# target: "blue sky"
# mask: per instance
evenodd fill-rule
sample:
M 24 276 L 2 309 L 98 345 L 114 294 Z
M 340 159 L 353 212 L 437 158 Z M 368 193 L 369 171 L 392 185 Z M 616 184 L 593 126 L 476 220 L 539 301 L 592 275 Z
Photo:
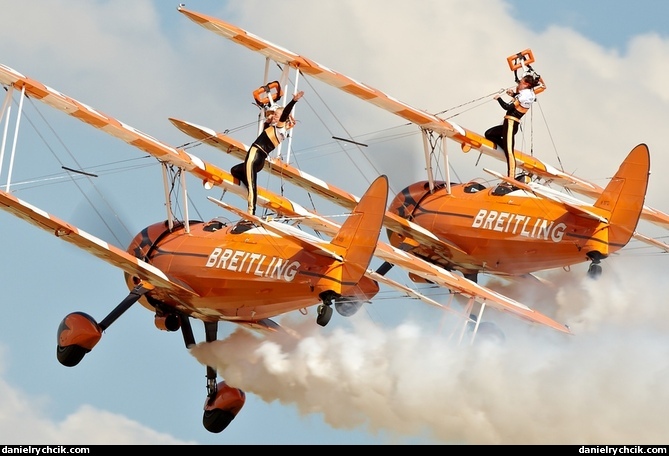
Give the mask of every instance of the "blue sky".
M 278 344 L 257 346 L 235 333 L 220 351 L 226 378 L 240 382 L 249 393 L 246 406 L 225 432 L 211 435 L 200 425 L 205 393 L 205 368 L 185 349 L 180 335 L 157 331 L 151 314 L 140 306 L 133 307 L 107 330 L 98 346 L 75 368 L 63 368 L 55 359 L 56 327 L 67 313 L 80 309 L 101 320 L 127 293 L 121 272 L 3 212 L 0 217 L 4 317 L 0 322 L 0 442 L 22 444 L 226 444 L 579 443 L 667 443 L 664 415 L 669 404 L 667 341 L 669 313 L 661 298 L 667 294 L 665 257 L 632 253 L 609 258 L 599 287 L 583 281 L 583 267 L 554 273 L 559 289 L 550 297 L 508 287 L 507 292 L 567 323 L 578 333 L 568 340 L 507 320 L 508 344 L 474 351 L 453 348 L 441 330 L 442 316 L 416 302 L 385 294 L 349 322 L 337 317 L 323 330 L 314 332 L 298 314 L 286 321 L 305 330 L 305 341 L 296 349 Z M 505 57 L 531 47 L 537 60 L 535 66 L 548 85 L 519 141 L 543 160 L 602 185 L 630 149 L 641 141 L 650 145 L 652 174 L 647 200 L 652 207 L 669 211 L 665 130 L 669 101 L 666 83 L 669 42 L 663 22 L 669 9 L 663 2 L 576 1 L 424 0 L 319 1 L 285 0 L 268 9 L 266 0 L 187 2 L 187 7 L 228 21 L 422 109 L 437 112 L 484 98 L 452 119 L 479 133 L 500 120 L 501 112 L 489 95 L 513 83 Z M 0 19 L 0 62 L 176 147 L 189 141 L 166 120 L 173 116 L 223 130 L 248 143 L 253 139 L 256 116 L 250 93 L 262 82 L 264 59 L 188 21 L 168 1 L 103 1 L 29 0 L 5 4 Z M 47 107 L 27 102 L 12 179 L 15 195 L 103 237 L 104 229 L 91 216 L 91 205 L 108 217 L 113 212 L 131 234 L 164 217 L 160 168 L 136 150 Z M 300 124 L 293 143 L 295 162 L 309 172 L 360 195 L 378 172 L 388 173 L 394 190 L 423 177 L 420 136 L 401 121 L 322 85 L 302 81 L 305 96 L 296 111 Z M 95 187 L 76 188 L 43 179 L 58 174 L 64 162 L 100 173 Z M 451 150 L 458 180 L 483 176 L 482 166 L 502 170 L 503 164 Z M 192 182 L 193 218 L 207 219 L 219 214 Z M 371 144 L 368 150 L 338 150 L 330 137 L 349 135 Z M 201 146 L 191 152 L 226 169 L 235 162 Z M 5 153 L 0 180 L 5 184 L 9 152 Z M 235 331 L 234 326 L 221 324 L 221 339 Z M 664 236 L 656 227 L 647 227 L 649 235 Z M 392 271 L 396 279 L 406 282 L 400 271 Z

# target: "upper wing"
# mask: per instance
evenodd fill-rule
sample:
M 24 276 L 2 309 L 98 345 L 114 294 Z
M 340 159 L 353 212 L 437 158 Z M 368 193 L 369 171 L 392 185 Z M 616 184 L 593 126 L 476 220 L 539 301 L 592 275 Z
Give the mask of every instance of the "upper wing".
M 7 211 L 52 234 L 61 239 L 68 242 L 121 269 L 130 275 L 137 276 L 152 286 L 167 289 L 172 295 L 184 297 L 197 296 L 195 292 L 179 283 L 174 282 L 159 269 L 110 244 L 51 215 L 4 191 L 0 191 L 0 209 Z
M 424 128 L 428 129 L 450 136 L 458 135 L 464 138 L 466 134 L 465 130 L 453 123 L 448 122 L 424 111 L 416 109 L 397 100 L 376 89 L 370 87 L 304 57 L 282 48 L 252 34 L 240 28 L 219 19 L 185 9 L 182 5 L 177 9 L 192 20 L 203 27 L 261 54 L 281 64 L 288 65 L 306 74 L 378 106 Z M 486 142 L 485 138 L 478 138 Z
M 80 120 L 137 148 L 149 154 L 160 161 L 168 163 L 191 173 L 205 183 L 221 187 L 242 197 L 246 196 L 245 190 L 236 185 L 233 177 L 226 171 L 193 155 L 186 152 L 182 149 L 172 147 L 114 118 L 92 108 L 37 81 L 25 76 L 6 66 L 0 64 L 0 83 L 18 89 L 24 90 L 27 95 L 52 107 Z M 260 204 L 266 207 L 282 207 L 285 215 L 293 217 L 313 217 L 312 224 L 322 219 L 299 205 L 293 203 L 285 198 L 258 188 L 258 199 Z M 324 222 L 322 228 L 327 230 L 328 224 Z
M 414 108 L 390 96 L 379 90 L 364 84 L 256 36 L 245 30 L 214 17 L 191 11 L 179 5 L 178 10 L 194 22 L 213 32 L 279 63 L 295 68 L 303 73 L 364 100 L 415 124 L 424 129 L 433 131 L 460 143 L 463 150 L 468 151 L 473 148 L 485 154 L 502 161 L 506 160 L 504 153 L 496 148 L 494 144 L 481 135 L 429 113 Z M 588 197 L 597 199 L 603 190 L 600 186 L 559 170 L 530 155 L 525 154 L 521 151 L 515 151 L 515 156 L 519 167 L 534 175 Z M 649 207 L 644 207 L 641 218 L 669 230 L 669 215 Z

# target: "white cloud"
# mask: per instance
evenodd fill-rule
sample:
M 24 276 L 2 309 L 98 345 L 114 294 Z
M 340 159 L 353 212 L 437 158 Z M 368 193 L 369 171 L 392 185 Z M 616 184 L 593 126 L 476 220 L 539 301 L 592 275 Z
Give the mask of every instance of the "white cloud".
M 0 382 L 0 439 L 4 444 L 15 445 L 63 444 L 70 445 L 170 445 L 195 444 L 196 442 L 183 441 L 166 434 L 158 432 L 124 416 L 108 412 L 86 404 L 78 407 L 60 420 L 50 416 L 53 401 L 46 397 L 32 397 L 6 381 L 3 373 Z M 0 371 L 4 371 L 4 359 L 0 359 Z

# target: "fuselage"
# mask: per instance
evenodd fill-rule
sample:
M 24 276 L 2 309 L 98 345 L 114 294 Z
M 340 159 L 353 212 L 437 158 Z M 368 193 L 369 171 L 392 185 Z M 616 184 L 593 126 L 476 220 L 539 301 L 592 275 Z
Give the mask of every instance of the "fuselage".
M 159 290 L 150 292 L 148 300 L 140 301 L 151 309 L 151 299 L 204 319 L 217 319 L 250 321 L 267 318 L 321 303 L 320 293 L 332 287 L 332 271 L 342 265 L 336 260 L 307 251 L 298 244 L 266 230 L 249 224 L 223 222 L 216 219 L 208 223 L 191 222 L 188 234 L 182 225 L 168 231 L 165 222 L 149 226 L 135 237 L 128 248 L 128 252 L 158 268 L 170 278 L 195 292 L 199 297 L 169 295 Z M 356 296 L 364 300 L 371 299 L 378 291 L 378 284 L 364 276 L 359 285 Z
M 449 269 L 454 269 L 469 273 L 487 272 L 502 274 L 521 274 L 580 263 L 588 260 L 587 253 L 593 250 L 601 251 L 605 256 L 613 250 L 606 243 L 607 224 L 569 212 L 564 205 L 517 189 L 507 193 L 502 192 L 496 187 L 486 187 L 474 182 L 452 185 L 450 195 L 443 183 L 439 183 L 433 192 L 429 191 L 427 182 L 418 182 L 406 188 L 395 197 L 389 207 L 389 211 L 410 220 L 432 232 L 439 238 L 456 247 L 448 252 L 436 251 L 430 246 L 413 244 L 396 233 L 388 233 L 391 243 L 397 247 L 403 245 L 413 253 Z

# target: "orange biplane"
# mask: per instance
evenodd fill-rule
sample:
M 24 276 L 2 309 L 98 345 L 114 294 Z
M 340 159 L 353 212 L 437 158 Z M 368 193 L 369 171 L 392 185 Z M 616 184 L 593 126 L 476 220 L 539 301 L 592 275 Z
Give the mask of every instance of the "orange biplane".
M 116 247 L 15 197 L 8 189 L 0 192 L 0 207 L 123 270 L 130 294 L 99 322 L 85 312 L 67 314 L 58 329 L 57 358 L 65 366 L 76 366 L 101 338 L 101 333 L 137 301 L 155 314 L 156 327 L 169 331 L 181 330 L 187 348 L 195 344 L 190 319 L 203 321 L 206 341 L 216 340 L 219 321 L 230 321 L 256 330 L 277 331 L 281 329 L 271 318 L 295 310 L 317 306 L 317 324 L 325 326 L 330 319 L 333 307 L 343 316 L 353 315 L 364 303 L 376 297 L 381 283 L 442 309 L 455 310 L 385 277 L 392 264 L 406 270 L 414 280 L 434 283 L 466 299 L 462 330 L 472 328 L 475 335 L 486 306 L 568 334 L 570 328 L 518 302 L 477 283 L 477 273 L 487 273 L 510 277 L 589 260 L 595 264 L 627 243 L 631 236 L 643 237 L 634 231 L 640 216 L 665 224 L 669 217 L 643 206 L 649 171 L 649 150 L 641 144 L 631 152 L 605 190 L 558 171 L 517 151 L 518 165 L 536 177 L 549 179 L 597 197 L 594 205 L 582 202 L 537 183 L 512 182 L 512 187 L 486 187 L 474 182 L 456 185 L 429 179 L 409 186 L 388 204 L 388 181 L 384 175 L 376 178 L 361 198 L 325 183 L 272 156 L 266 163 L 266 169 L 307 190 L 342 205 L 351 213 L 341 226 L 268 189 L 258 187 L 258 204 L 276 213 L 272 219 L 251 216 L 222 201 L 210 198 L 212 202 L 244 219 L 234 224 L 222 216 L 206 222 L 176 217 L 171 193 L 166 190 L 167 219 L 150 224 L 126 246 Z M 8 91 L 1 115 L 9 117 L 9 107 L 16 93 L 46 104 L 146 152 L 162 164 L 165 189 L 181 178 L 183 206 L 187 207 L 186 174 L 192 175 L 208 189 L 216 187 L 244 198 L 247 192 L 224 170 L 184 150 L 166 144 L 6 66 L 0 64 L 0 82 Z M 179 7 L 179 11 L 198 23 L 289 68 L 327 82 L 417 124 L 425 134 L 437 134 L 499 158 L 503 156 L 484 138 L 435 116 L 410 107 L 353 80 L 263 40 L 222 21 Z M 245 403 L 244 392 L 217 379 L 217 371 L 208 365 L 203 425 L 211 432 L 223 431 Z M 180 130 L 241 160 L 248 147 L 229 137 L 186 121 L 170 119 Z M 310 235 L 294 226 L 298 223 L 330 237 L 329 241 Z M 369 268 L 374 255 L 385 263 L 375 271 Z M 379 239 L 382 226 L 388 230 L 389 244 Z M 665 249 L 665 245 L 648 238 L 648 242 Z M 475 305 L 479 306 L 478 316 L 471 317 Z
M 486 171 L 503 182 L 499 185 L 487 187 L 477 181 L 454 185 L 446 175 L 446 181 L 435 181 L 432 171 L 438 143 L 446 138 L 456 141 L 466 153 L 473 149 L 504 161 L 503 152 L 484 137 L 437 116 L 411 107 L 380 91 L 262 39 L 255 35 L 221 20 L 185 9 L 182 4 L 179 11 L 201 26 L 263 55 L 268 59 L 300 73 L 331 85 L 377 106 L 417 125 L 426 137 L 439 136 L 437 141 L 424 140 L 428 179 L 408 186 L 395 197 L 389 206 L 385 224 L 391 245 L 448 270 L 457 270 L 473 282 L 482 273 L 511 278 L 523 276 L 537 271 L 567 266 L 590 261 L 589 275 L 596 278 L 601 272 L 600 261 L 625 246 L 632 237 L 668 252 L 669 245 L 636 232 L 637 222 L 642 218 L 665 228 L 669 227 L 669 215 L 644 206 L 650 168 L 648 148 L 642 143 L 631 151 L 607 187 L 603 188 L 558 170 L 520 151 L 515 151 L 517 165 L 523 172 L 522 179 L 510 180 L 492 171 Z M 317 180 L 277 159 L 266 162 L 266 169 L 350 208 L 356 200 L 342 190 L 320 184 Z M 176 126 L 189 136 L 241 158 L 246 146 L 225 135 L 186 121 L 171 119 Z M 534 56 L 529 49 L 508 57 L 506 61 L 518 80 L 518 70 L 534 73 Z M 583 201 L 549 187 L 549 182 L 594 199 L 594 204 Z M 410 271 L 410 276 L 417 282 L 432 281 L 421 274 Z M 541 77 L 538 92 L 546 89 Z M 393 261 L 387 261 L 382 270 L 390 268 Z

